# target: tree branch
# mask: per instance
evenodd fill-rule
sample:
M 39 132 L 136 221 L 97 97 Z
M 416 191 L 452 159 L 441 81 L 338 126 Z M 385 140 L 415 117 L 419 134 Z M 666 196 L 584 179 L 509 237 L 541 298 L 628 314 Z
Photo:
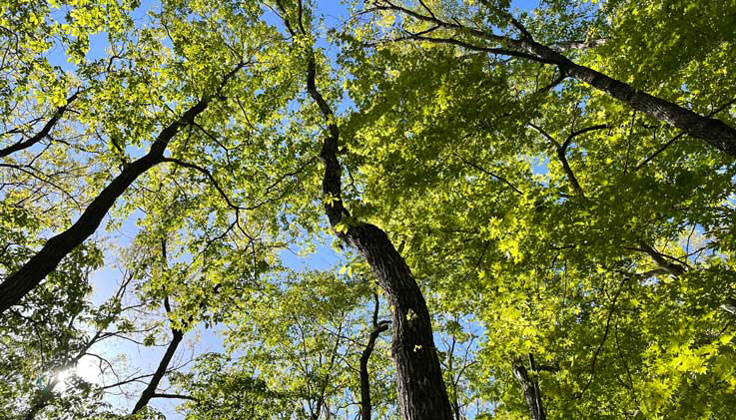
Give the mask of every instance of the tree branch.
M 78 98 L 79 92 L 77 92 L 66 99 L 66 104 L 60 107 L 55 111 L 53 116 L 49 120 L 42 128 L 39 132 L 26 140 L 19 141 L 12 145 L 0 150 L 0 158 L 6 157 L 15 152 L 29 148 L 40 141 L 49 134 L 58 121 L 60 120 L 70 104 Z M 15 129 L 9 132 L 19 132 Z
M 591 384 L 595 376 L 596 363 L 599 355 L 604 346 L 610 331 L 610 324 L 615 311 L 616 303 L 623 290 L 625 283 L 629 280 L 629 276 L 625 276 L 621 282 L 617 291 L 612 300 L 606 321 L 604 333 L 600 343 L 593 354 L 590 370 L 590 377 L 579 393 L 575 397 L 575 399 L 580 399 L 589 387 Z

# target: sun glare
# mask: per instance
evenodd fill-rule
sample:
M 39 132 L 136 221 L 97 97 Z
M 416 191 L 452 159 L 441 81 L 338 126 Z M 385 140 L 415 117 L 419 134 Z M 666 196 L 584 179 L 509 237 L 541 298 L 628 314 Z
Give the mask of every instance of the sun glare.
M 72 368 L 69 368 L 60 372 L 56 374 L 55 378 L 56 384 L 53 389 L 54 392 L 59 393 L 64 391 L 67 385 L 67 383 L 71 378 L 74 371 Z
M 83 356 L 77 364 L 75 372 L 77 376 L 81 378 L 85 381 L 91 383 L 100 383 L 100 377 L 101 373 L 97 359 L 91 356 Z
M 77 363 L 76 367 L 67 369 L 57 373 L 55 377 L 56 383 L 54 387 L 54 392 L 60 393 L 64 391 L 69 383 L 73 376 L 77 376 L 86 382 L 93 383 L 100 383 L 100 370 L 98 365 L 96 359 L 90 356 L 83 356 Z

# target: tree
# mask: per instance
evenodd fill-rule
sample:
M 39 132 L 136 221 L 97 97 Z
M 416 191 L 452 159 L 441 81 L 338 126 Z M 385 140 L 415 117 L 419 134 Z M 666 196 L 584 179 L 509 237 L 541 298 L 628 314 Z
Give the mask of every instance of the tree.
M 502 60 L 454 43 L 417 41 L 409 34 L 390 31 L 412 21 L 384 10 L 366 28 L 342 35 L 348 52 L 343 59 L 357 79 L 347 86 L 361 113 L 354 114 L 350 128 L 360 140 L 346 152 L 365 178 L 364 211 L 384 224 L 410 251 L 407 260 L 439 295 L 444 307 L 480 318 L 488 335 L 479 357 L 495 380 L 492 385 L 478 383 L 487 397 L 506 402 L 504 410 L 528 410 L 526 403 L 511 404 L 523 394 L 512 375 L 512 360 L 529 353 L 542 357 L 542 363 L 560 364 L 560 371 L 538 373 L 548 416 L 623 416 L 638 412 L 664 412 L 673 408 L 643 401 L 637 385 L 621 384 L 624 378 L 635 375 L 630 356 L 661 345 L 659 339 L 639 332 L 630 336 L 643 347 L 628 354 L 620 332 L 616 343 L 615 326 L 623 311 L 636 320 L 622 302 L 635 301 L 637 316 L 654 309 L 659 315 L 655 323 L 669 323 L 655 307 L 642 304 L 642 294 L 676 293 L 674 284 L 697 277 L 702 312 L 689 314 L 688 320 L 712 318 L 711 330 L 722 330 L 724 317 L 713 285 L 734 279 L 728 264 L 732 250 L 718 239 L 722 225 L 710 223 L 732 213 L 722 201 L 731 193 L 732 164 L 724 157 L 690 143 L 658 153 L 661 145 L 674 146 L 661 127 L 592 90 L 568 81 L 556 83 L 556 76 L 520 59 Z M 454 16 L 463 23 L 462 7 L 442 9 L 437 3 L 419 2 L 412 10 L 436 16 Z M 719 406 L 710 395 L 697 402 L 688 400 L 688 416 Z M 552 8 L 536 14 L 540 26 L 564 10 Z M 581 31 L 563 19 L 559 30 L 572 38 Z M 692 348 L 715 345 L 719 354 L 731 353 L 703 336 Z M 669 370 L 668 386 L 688 380 Z M 692 233 L 704 226 L 705 235 L 697 246 Z M 568 384 L 562 389 L 550 391 L 550 381 Z M 665 82 L 673 88 L 682 89 L 681 78 Z M 667 395 L 686 396 L 687 385 Z M 580 52 L 592 60 L 598 49 Z M 415 33 L 433 28 L 419 26 L 408 29 Z M 702 362 L 714 369 L 715 358 Z M 652 366 L 668 362 L 648 359 Z M 608 362 L 601 362 L 601 354 L 609 354 Z M 711 211 L 699 206 L 710 201 Z
M 180 163 L 182 159 L 165 157 L 165 153 L 177 134 L 185 128 L 200 127 L 202 133 L 190 130 L 188 140 L 196 136 L 208 139 L 207 133 L 210 129 L 204 121 L 194 122 L 196 118 L 210 107 L 213 102 L 227 98 L 226 89 L 247 89 L 246 83 L 259 77 L 228 83 L 239 75 L 248 62 L 263 53 L 261 39 L 249 43 L 243 38 L 238 50 L 230 46 L 224 38 L 228 34 L 216 32 L 203 32 L 205 28 L 188 27 L 179 29 L 182 33 L 167 31 L 168 36 L 174 36 L 175 56 L 167 61 L 166 48 L 157 37 L 167 29 L 165 20 L 160 28 L 141 30 L 139 47 L 146 55 L 135 64 L 142 74 L 124 75 L 113 83 L 125 83 L 129 88 L 121 92 L 132 104 L 150 95 L 161 99 L 151 104 L 143 102 L 141 107 L 125 110 L 116 108 L 105 110 L 114 114 L 102 120 L 85 114 L 79 122 L 90 124 L 94 131 L 98 123 L 105 129 L 113 156 L 120 160 L 122 171 L 111 179 L 85 208 L 76 222 L 59 234 L 47 240 L 42 248 L 22 266 L 8 275 L 0 286 L 0 311 L 4 311 L 16 303 L 43 280 L 63 258 L 95 232 L 118 198 L 125 193 L 135 180 L 155 166 L 165 162 Z M 195 28 L 203 38 L 206 34 L 213 37 L 212 42 L 219 43 L 220 48 L 199 52 L 198 60 L 219 63 L 215 66 L 202 68 L 190 59 L 185 51 L 176 51 L 176 36 L 195 36 L 198 32 L 186 34 Z M 126 157 L 124 148 L 130 145 L 141 145 L 142 139 L 157 132 L 147 154 L 131 161 Z M 218 112 L 213 118 L 212 125 L 224 124 L 230 113 Z M 248 28 L 246 21 L 254 16 L 232 15 L 243 27 Z M 155 73 L 160 73 L 156 79 L 164 83 L 143 88 L 143 83 L 154 79 Z M 136 129 L 122 132 L 118 126 L 129 122 Z M 106 98 L 115 91 L 104 90 L 104 84 L 99 95 Z M 159 49 L 161 60 L 155 61 L 150 54 Z M 167 102 L 177 102 L 176 108 L 171 112 Z M 232 99 L 226 107 L 237 106 L 238 102 Z M 177 144 L 178 148 L 189 143 L 185 141 Z M 259 34 L 268 40 L 269 33 Z M 197 70 L 195 74 L 186 74 L 191 70 Z M 92 115 L 99 110 L 89 109 Z M 147 115 L 149 106 L 154 111 Z M 175 155 L 177 150 L 168 150 Z M 104 101 L 104 105 L 115 106 Z
M 10 2 L 0 8 L 1 133 L 0 138 L 0 308 L 0 398 L 4 414 L 21 418 L 164 418 L 170 405 L 190 420 L 241 418 L 283 419 L 374 418 L 510 419 L 623 418 L 729 419 L 734 406 L 735 195 L 733 54 L 736 7 L 731 1 L 543 1 L 533 8 L 513 9 L 508 1 L 386 0 L 348 3 L 291 0 L 252 2 L 166 0 L 152 5 L 121 2 Z M 90 358 L 100 362 L 101 380 L 92 382 L 66 372 Z M 124 300 L 108 289 L 113 265 L 124 272 Z M 186 346 L 192 363 L 181 362 Z
M 317 63 L 312 47 L 307 44 L 305 51 L 307 91 L 316 104 L 328 129 L 319 154 L 324 166 L 322 189 L 325 212 L 333 229 L 341 240 L 358 250 L 372 268 L 393 309 L 393 344 L 392 351 L 396 366 L 401 414 L 404 419 L 418 419 L 422 418 L 451 419 L 451 411 L 432 334 L 431 318 L 421 291 L 412 274 L 410 269 L 385 232 L 373 224 L 361 222 L 352 217 L 342 201 L 342 169 L 337 155 L 340 144 L 340 132 L 334 113 L 317 86 Z M 297 10 L 295 22 L 286 17 L 285 24 L 292 37 L 308 37 L 304 21 L 304 11 L 301 1 L 297 1 Z M 287 14 L 286 8 L 280 6 L 283 13 Z
M 550 46 L 537 42 L 527 28 L 501 5 L 489 0 L 480 0 L 488 11 L 480 11 L 480 19 L 471 17 L 467 20 L 476 21 L 487 19 L 492 23 L 503 24 L 511 24 L 519 34 L 518 39 L 508 35 L 498 35 L 489 30 L 458 24 L 458 19 L 438 19 L 433 10 L 422 3 L 423 10 L 417 11 L 391 1 L 377 1 L 374 9 L 396 11 L 408 17 L 430 25 L 420 30 L 404 29 L 410 39 L 428 42 L 437 42 L 453 44 L 472 50 L 498 55 L 516 57 L 556 66 L 561 76 L 554 83 L 558 83 L 568 77 L 572 77 L 621 101 L 635 109 L 680 129 L 687 134 L 705 141 L 714 147 L 732 156 L 736 156 L 736 129 L 720 120 L 711 118 L 712 115 L 703 116 L 669 101 L 639 91 L 630 85 L 610 77 L 589 67 L 577 64 Z M 476 42 L 469 42 L 451 37 L 443 37 L 442 30 L 468 36 Z M 733 19 L 727 15 L 725 19 Z

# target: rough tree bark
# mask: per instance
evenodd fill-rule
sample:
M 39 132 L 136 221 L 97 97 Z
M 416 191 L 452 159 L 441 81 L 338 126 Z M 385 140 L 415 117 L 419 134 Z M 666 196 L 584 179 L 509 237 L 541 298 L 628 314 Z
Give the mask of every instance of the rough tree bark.
M 732 315 L 736 315 L 736 299 L 732 297 L 728 297 L 725 303 L 721 304 L 720 307 L 721 308 L 726 311 Z
M 328 132 L 324 140 L 320 154 L 325 167 L 323 182 L 323 193 L 331 199 L 326 200 L 325 210 L 331 225 L 341 240 L 358 250 L 372 268 L 392 307 L 393 337 L 392 352 L 397 372 L 400 413 L 405 420 L 452 420 L 452 414 L 440 367 L 436 348 L 433 339 L 430 315 L 421 291 L 408 266 L 384 231 L 374 225 L 352 221 L 341 200 L 341 166 L 337 157 L 339 133 L 332 111 L 317 89 L 315 82 L 315 60 L 310 50 L 308 56 L 307 84 L 309 93 L 318 105 L 328 123 Z
M 633 108 L 679 129 L 692 137 L 703 140 L 715 148 L 736 158 L 736 130 L 720 120 L 701 115 L 676 104 L 635 89 L 631 85 L 617 80 L 590 68 L 579 65 L 553 49 L 537 42 L 527 34 L 520 40 L 512 42 L 524 50 L 558 66 L 562 73 L 570 76 L 608 94 L 612 97 L 625 103 Z
M 339 145 L 339 132 L 334 113 L 316 86 L 316 61 L 311 47 L 307 47 L 304 54 L 307 62 L 306 81 L 308 94 L 316 102 L 328 128 L 321 147 L 320 156 L 324 166 L 324 173 L 322 185 L 325 203 L 324 208 L 330 224 L 338 237 L 347 244 L 358 250 L 373 270 L 393 309 L 392 314 L 393 331 L 392 344 L 392 354 L 396 368 L 400 413 L 404 420 L 452 420 L 452 413 L 440 366 L 437 350 L 434 344 L 430 315 L 422 293 L 407 264 L 384 231 L 374 225 L 353 220 L 341 200 L 341 165 L 337 156 Z M 284 16 L 285 26 L 293 37 L 308 36 L 302 21 L 303 9 L 301 0 L 297 0 L 297 21 L 292 25 L 281 0 L 276 1 Z
M 17 271 L 6 278 L 0 286 L 0 314 L 17 303 L 43 280 L 50 272 L 54 270 L 62 259 L 96 231 L 102 220 L 115 202 L 139 176 L 164 160 L 164 153 L 169 143 L 181 128 L 191 124 L 196 116 L 202 113 L 210 103 L 210 97 L 205 96 L 178 118 L 163 129 L 152 144 L 147 154 L 127 165 L 120 174 L 109 183 L 85 210 L 78 220 L 67 230 L 49 239 L 40 251 L 33 256 Z M 226 75 L 219 89 L 242 67 L 242 63 Z

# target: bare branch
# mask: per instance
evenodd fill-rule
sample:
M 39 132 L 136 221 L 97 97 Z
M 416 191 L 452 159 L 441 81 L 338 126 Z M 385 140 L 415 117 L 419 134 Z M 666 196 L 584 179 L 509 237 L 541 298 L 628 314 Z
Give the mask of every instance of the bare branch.
M 204 168 L 193 163 L 188 162 L 175 158 L 167 157 L 169 158 L 163 158 L 163 162 L 175 163 L 180 166 L 195 170 L 203 174 L 208 178 L 229 207 L 236 210 L 246 210 L 246 208 L 236 205 L 231 201 L 229 197 L 222 188 L 217 181 L 210 171 Z
M 49 134 L 72 102 L 78 98 L 79 92 L 77 92 L 66 99 L 66 104 L 58 108 L 54 113 L 54 114 L 39 132 L 26 140 L 19 141 L 12 145 L 0 150 L 0 158 L 8 156 L 11 154 L 21 150 L 27 149 L 40 141 Z M 20 132 L 18 128 L 11 130 L 8 132 Z
M 173 394 L 163 393 L 156 393 L 152 395 L 152 398 L 178 399 L 190 400 L 195 401 L 200 401 L 196 398 L 188 395 Z
M 518 194 L 523 195 L 523 192 L 520 190 L 509 181 L 505 178 L 493 172 L 489 171 L 485 169 L 473 162 L 465 159 L 461 156 L 456 153 L 454 154 L 464 163 L 483 173 L 492 177 L 506 184 L 513 191 Z
M 590 377 L 580 392 L 575 395 L 575 399 L 580 399 L 589 387 L 591 384 L 595 376 L 596 363 L 600 353 L 604 346 L 609 334 L 611 321 L 615 310 L 617 301 L 624 288 L 625 283 L 629 280 L 629 276 L 624 276 L 623 280 L 621 281 L 618 289 L 611 302 L 606 321 L 604 333 L 600 343 L 596 349 L 591 360 Z

